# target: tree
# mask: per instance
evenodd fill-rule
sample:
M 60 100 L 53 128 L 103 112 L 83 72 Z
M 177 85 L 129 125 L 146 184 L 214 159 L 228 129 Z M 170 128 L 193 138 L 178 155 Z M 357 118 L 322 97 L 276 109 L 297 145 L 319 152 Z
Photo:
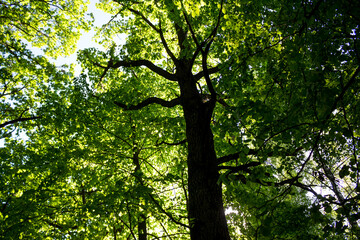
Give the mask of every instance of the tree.
M 60 102 L 49 104 L 47 110 L 57 106 L 57 112 L 50 118 L 40 120 L 37 129 L 28 133 L 30 140 L 23 144 L 9 142 L 3 158 L 19 156 L 19 166 L 33 182 L 16 195 L 19 202 L 27 202 L 34 210 L 27 219 L 27 228 L 53 238 L 133 238 L 160 237 L 192 239 L 293 239 L 356 238 L 359 234 L 359 163 L 358 159 L 359 95 L 358 17 L 359 3 L 352 1 L 295 1 L 287 3 L 280 1 L 220 1 L 216 2 L 192 1 L 113 1 L 107 0 L 98 5 L 105 11 L 114 15 L 110 22 L 98 30 L 98 38 L 108 50 L 87 49 L 80 52 L 78 58 L 85 72 L 65 88 Z M 119 33 L 127 34 L 126 43 L 118 46 L 114 40 Z M 24 226 L 18 219 L 12 218 L 11 222 Z M 37 192 L 37 201 L 31 199 L 32 192 Z M 5 207 L 1 214 L 10 214 L 9 208 Z M 16 209 L 17 202 L 5 205 Z M 41 171 L 48 177 L 38 177 Z M 232 211 L 225 216 L 225 208 Z M 28 219 L 37 219 L 33 225 Z
M 89 20 L 85 19 L 86 5 L 83 1 L 0 1 L 0 102 L 0 114 L 1 164 L 0 162 L 1 188 L 0 196 L 1 202 L 0 215 L 1 227 L 0 232 L 1 238 L 12 239 L 18 239 L 24 236 L 31 238 L 37 231 L 36 227 L 42 228 L 39 223 L 35 223 L 35 227 L 30 227 L 32 216 L 38 216 L 39 210 L 36 206 L 40 203 L 32 201 L 40 196 L 34 190 L 35 183 L 30 176 L 37 176 L 42 173 L 36 171 L 37 166 L 29 168 L 25 167 L 26 159 L 18 151 L 23 151 L 20 140 L 26 138 L 26 133 L 34 131 L 34 122 L 39 120 L 52 118 L 52 112 L 57 102 L 59 107 L 59 96 L 69 83 L 72 75 L 72 69 L 67 66 L 55 67 L 50 58 L 34 54 L 29 46 L 37 47 L 48 55 L 54 57 L 74 52 L 77 40 L 81 34 L 81 30 L 87 30 L 90 24 Z

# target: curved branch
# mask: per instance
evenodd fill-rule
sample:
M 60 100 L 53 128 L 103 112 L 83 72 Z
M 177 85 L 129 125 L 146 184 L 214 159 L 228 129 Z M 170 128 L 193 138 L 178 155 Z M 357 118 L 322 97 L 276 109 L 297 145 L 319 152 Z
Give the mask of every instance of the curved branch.
M 193 56 L 191 60 L 191 64 L 193 64 L 199 53 L 202 52 L 202 48 L 205 44 L 207 42 L 203 41 L 200 45 L 199 42 L 198 40 L 197 40 L 195 32 L 191 24 L 182 2 L 181 2 L 183 10 L 183 12 L 186 24 L 187 25 L 189 30 L 191 34 L 191 36 L 196 46 L 196 48 L 193 54 Z
M 331 112 L 329 112 L 324 121 L 327 121 L 330 117 L 332 113 L 337 107 L 338 102 L 339 102 L 343 99 L 345 94 L 347 91 L 351 86 L 353 84 L 356 82 L 356 77 L 359 75 L 360 71 L 360 67 L 359 65 L 353 74 L 350 79 L 344 87 L 341 92 L 337 97 L 334 102 L 331 108 Z
M 235 160 L 239 158 L 241 152 L 236 152 L 238 153 L 231 154 L 221 157 L 217 159 L 218 164 L 220 164 L 228 162 L 232 160 Z M 258 152 L 252 149 L 250 149 L 248 153 L 245 155 L 254 155 Z
M 231 154 L 221 157 L 217 159 L 218 164 L 226 163 L 227 162 L 238 159 L 239 158 L 241 153 L 243 153 L 246 155 L 253 155 L 257 156 L 259 152 L 259 150 L 251 149 L 250 148 L 246 154 L 245 153 L 244 151 Z M 283 154 L 280 153 L 282 152 L 277 152 L 277 154 L 274 154 L 274 152 L 267 152 L 266 155 L 267 157 L 286 156 L 296 156 L 296 154 L 302 150 L 304 149 L 301 147 L 294 149 L 294 151 L 290 152 L 283 152 Z M 224 167 L 223 169 L 225 169 Z
M 185 140 L 182 140 L 178 142 L 171 143 L 163 141 L 162 141 L 159 143 L 155 144 L 155 146 L 159 146 L 163 144 L 170 146 L 174 146 L 183 144 L 187 142 L 187 139 L 183 139 Z
M 194 62 L 200 51 L 202 55 L 202 60 L 203 76 L 204 76 L 210 93 L 213 101 L 216 101 L 216 92 L 211 82 L 210 75 L 209 71 L 207 67 L 207 58 L 212 42 L 213 42 L 220 24 L 221 17 L 223 4 L 223 0 L 222 0 L 220 10 L 218 16 L 217 22 L 215 27 L 208 37 L 201 42 L 200 44 L 198 40 L 197 41 L 196 35 L 194 29 L 193 29 L 183 6 L 183 12 L 185 19 L 186 24 L 187 24 L 194 42 L 195 43 L 197 48 L 195 51 L 191 61 Z M 202 48 L 205 46 L 205 49 Z
M 212 98 L 216 100 L 216 92 L 214 88 L 210 78 L 210 74 L 207 65 L 207 59 L 211 44 L 212 44 L 216 35 L 218 28 L 220 24 L 222 11 L 223 5 L 223 0 L 221 2 L 221 6 L 219 12 L 216 26 L 215 27 L 207 39 L 205 39 L 203 43 L 209 42 L 206 45 L 205 50 L 202 50 L 201 48 L 202 58 L 202 65 L 205 79 L 209 90 L 211 94 Z
M 221 0 L 221 4 L 218 16 L 217 23 L 215 27 L 209 36 L 205 41 L 206 42 L 210 39 L 214 39 L 214 36 L 215 38 L 217 32 L 220 25 L 222 12 L 223 6 L 223 2 L 225 1 Z
M 196 35 L 189 20 L 188 16 L 185 10 L 185 8 L 182 1 L 181 0 L 181 4 L 183 11 L 182 11 L 184 15 L 185 21 L 189 29 L 194 42 L 195 43 L 197 47 L 197 51 L 201 49 L 203 45 L 200 45 L 196 37 Z
M 8 121 L 4 123 L 0 124 L 0 128 L 2 128 L 8 125 L 13 124 L 19 122 L 27 121 L 32 120 L 43 118 L 40 116 L 35 116 L 33 117 L 23 118 L 19 118 L 9 121 Z
M 258 166 L 262 164 L 261 162 L 251 162 L 249 163 L 237 166 L 219 166 L 218 168 L 219 170 L 224 169 L 230 170 L 230 173 L 228 174 L 235 173 L 241 171 L 250 173 L 250 172 L 249 168 Z
M 207 69 L 209 75 L 216 73 L 220 71 L 220 68 L 218 66 L 211 68 Z M 201 79 L 203 76 L 204 78 L 205 73 L 204 71 L 200 71 L 200 72 L 194 75 L 195 82 L 196 81 L 197 81 Z
M 174 218 L 174 217 L 171 213 L 167 212 L 155 198 L 152 194 L 148 194 L 151 199 L 161 212 L 165 214 L 170 220 L 176 224 L 186 228 L 190 228 L 191 227 L 187 225 Z
M 260 179 L 257 179 L 253 182 L 256 182 L 264 186 L 273 186 L 278 187 L 286 185 L 293 186 L 298 186 L 302 185 L 298 183 L 298 181 L 300 178 L 300 176 L 297 176 L 278 182 L 265 181 Z
M 171 108 L 178 105 L 181 105 L 181 98 L 176 98 L 172 100 L 168 101 L 155 97 L 150 97 L 141 102 L 136 105 L 129 105 L 129 106 L 119 102 L 115 101 L 114 102 L 115 104 L 125 110 L 138 110 L 143 108 L 151 104 L 158 104 L 164 107 Z
M 207 63 L 207 58 L 210 47 L 213 41 L 213 38 L 207 45 L 204 52 L 203 50 L 202 53 L 202 66 L 206 83 L 208 87 L 210 93 L 213 100 L 216 100 L 216 92 L 214 88 L 210 78 L 210 74 L 208 70 Z
M 177 81 L 177 79 L 174 74 L 172 74 L 166 71 L 152 63 L 151 61 L 147 60 L 134 60 L 124 61 L 126 60 L 112 61 L 110 60 L 108 65 L 105 69 L 105 73 L 109 70 L 107 69 L 114 68 L 112 69 L 123 67 L 131 67 L 144 66 L 148 68 L 155 73 L 171 81 Z
M 159 19 L 159 30 L 158 32 L 160 36 L 161 40 L 162 43 L 165 49 L 165 50 L 170 57 L 176 65 L 178 61 L 177 59 L 170 49 L 165 39 L 161 26 L 161 22 Z

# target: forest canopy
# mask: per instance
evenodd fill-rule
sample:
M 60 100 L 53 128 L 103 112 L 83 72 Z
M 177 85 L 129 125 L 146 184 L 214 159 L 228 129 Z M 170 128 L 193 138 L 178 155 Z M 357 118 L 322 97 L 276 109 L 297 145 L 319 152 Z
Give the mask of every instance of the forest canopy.
M 360 235 L 360 80 L 359 0 L 296 0 L 292 1 L 266 0 L 256 1 L 234 0 L 203 1 L 171 0 L 98 0 L 96 7 L 112 17 L 100 27 L 93 25 L 94 16 L 88 11 L 88 0 L 12 1 L 0 0 L 0 158 L 0 239 L 189 239 L 193 240 L 272 239 L 358 239 Z M 88 48 L 77 51 L 77 63 L 82 69 L 78 75 L 70 63 L 60 67 L 55 65 L 56 58 L 72 54 L 82 33 L 96 31 L 95 38 L 102 48 Z M 120 35 L 126 37 L 124 41 L 118 41 Z M 41 56 L 34 48 L 41 48 Z

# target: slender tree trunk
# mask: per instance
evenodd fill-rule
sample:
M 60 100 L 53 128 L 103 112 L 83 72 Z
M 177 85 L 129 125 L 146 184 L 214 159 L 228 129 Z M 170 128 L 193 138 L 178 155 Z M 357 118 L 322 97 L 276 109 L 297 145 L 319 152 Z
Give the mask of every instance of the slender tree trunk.
M 147 240 L 147 231 L 146 216 L 144 214 L 140 214 L 138 221 L 138 240 Z
M 147 218 L 145 214 L 141 213 L 141 208 L 139 205 L 139 210 L 140 214 L 138 218 L 138 225 L 137 223 L 138 231 L 138 240 L 147 240 L 147 224 L 146 220 Z M 134 147 L 133 152 L 133 163 L 135 166 L 135 174 L 137 171 L 141 171 L 141 168 L 139 160 L 139 156 L 140 150 L 136 147 Z M 143 179 L 139 176 L 137 176 L 136 179 L 136 183 L 142 185 L 144 185 Z M 137 199 L 138 204 L 140 204 L 140 201 Z M 134 141 L 134 146 L 136 146 L 135 142 Z
M 222 198 L 222 191 L 221 187 L 218 183 L 219 174 L 217 168 L 216 154 L 214 148 L 213 136 L 210 125 L 212 115 L 215 104 L 214 100 L 204 101 L 196 88 L 196 84 L 191 74 L 185 77 L 185 80 L 179 81 L 183 101 L 182 103 L 186 125 L 186 133 L 188 145 L 188 185 L 189 197 L 188 214 L 191 227 L 190 234 L 192 240 L 230 240 L 225 215 Z

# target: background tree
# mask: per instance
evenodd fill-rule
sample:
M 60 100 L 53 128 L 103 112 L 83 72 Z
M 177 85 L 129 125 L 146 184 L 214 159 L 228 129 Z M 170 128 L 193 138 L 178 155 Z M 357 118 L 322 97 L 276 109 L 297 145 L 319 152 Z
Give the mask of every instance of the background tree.
M 357 51 L 359 45 L 358 26 L 354 10 L 359 8 L 359 4 L 352 1 L 342 2 L 327 2 L 319 1 L 266 5 L 266 16 L 261 20 L 263 29 L 271 29 L 273 42 L 263 46 L 265 38 L 259 34 L 254 44 L 245 37 L 243 42 L 234 40 L 229 52 L 239 51 L 234 56 L 240 56 L 237 74 L 232 70 L 228 75 L 236 76 L 241 75 L 234 88 L 225 81 L 223 90 L 228 92 L 231 86 L 238 94 L 232 93 L 235 101 L 243 102 L 238 111 L 227 113 L 241 117 L 241 126 L 238 131 L 243 133 L 238 142 L 233 140 L 233 135 L 228 135 L 232 145 L 244 143 L 244 138 L 254 146 L 257 154 L 261 153 L 267 163 L 271 163 L 272 170 L 268 169 L 277 180 L 275 185 L 284 185 L 296 186 L 313 194 L 316 200 L 313 204 L 313 213 L 320 208 L 333 216 L 325 230 L 325 236 L 335 230 L 337 237 L 345 232 L 355 238 L 359 228 L 357 195 L 359 183 L 358 174 L 358 148 L 359 140 L 357 136 L 358 121 L 347 121 L 349 115 L 357 114 L 358 98 L 352 94 L 358 91 L 359 57 Z M 247 13 L 236 18 L 241 22 L 248 22 L 255 27 L 257 22 L 251 18 L 257 13 L 255 4 L 243 4 L 240 8 Z M 239 33 L 249 31 L 246 25 L 241 30 L 233 29 Z M 240 168 L 233 168 L 230 173 L 240 169 L 244 175 L 249 174 Z M 355 172 L 347 171 L 349 164 Z M 349 206 L 348 211 L 342 211 L 345 205 Z M 240 6 L 232 6 L 233 13 Z M 229 24 L 227 29 L 237 25 Z M 261 185 L 269 185 L 263 181 Z
M 38 164 L 44 156 L 29 164 L 32 154 L 26 156 L 22 154 L 26 147 L 20 143 L 30 131 L 34 131 L 34 120 L 53 118 L 56 108 L 61 105 L 61 95 L 70 82 L 72 74 L 72 69 L 65 66 L 57 69 L 49 57 L 36 55 L 32 51 L 31 46 L 40 48 L 49 56 L 55 57 L 60 55 L 69 54 L 75 51 L 76 42 L 81 34 L 81 30 L 88 30 L 90 22 L 85 18 L 86 6 L 85 1 L 0 1 L 0 111 L 0 119 L 1 157 L 0 170 L 1 178 L 0 183 L 1 189 L 0 196 L 1 202 L 0 215 L 1 227 L 0 232 L 1 238 L 12 239 L 18 239 L 25 236 L 31 238 L 43 227 L 40 222 L 31 222 L 31 220 L 38 219 L 42 207 L 37 208 L 49 196 L 49 192 L 40 195 L 36 190 L 38 182 L 33 179 L 40 180 L 47 176 L 41 176 L 42 172 Z

